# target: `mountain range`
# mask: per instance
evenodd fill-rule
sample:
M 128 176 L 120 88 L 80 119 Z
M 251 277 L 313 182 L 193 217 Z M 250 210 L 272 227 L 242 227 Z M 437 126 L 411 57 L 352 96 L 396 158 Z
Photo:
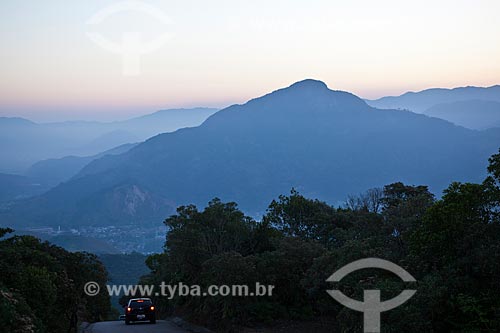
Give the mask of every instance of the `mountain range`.
M 438 104 L 431 107 L 424 112 L 430 116 L 448 120 L 460 126 L 476 129 L 500 128 L 500 102 L 493 101 L 473 100 L 467 100 L 448 103 Z
M 70 179 L 81 171 L 86 165 L 95 160 L 107 155 L 116 155 L 124 153 L 138 144 L 135 143 L 127 143 L 98 154 L 90 156 L 67 156 L 57 159 L 48 159 L 37 162 L 28 169 L 25 174 L 26 176 L 47 187 L 52 187 Z
M 51 159 L 39 161 L 30 167 L 24 175 L 6 174 L 0 173 L 0 203 L 30 197 L 44 193 L 60 183 L 68 180 L 77 174 L 88 164 L 92 161 L 107 155 L 114 155 L 123 153 L 135 146 L 137 144 L 125 144 L 95 155 L 82 157 L 76 156 L 69 156 L 58 159 Z
M 180 128 L 200 125 L 206 118 L 217 111 L 217 109 L 205 108 L 196 108 L 192 109 L 175 109 L 163 110 L 147 115 L 126 120 L 105 123 L 101 122 L 77 121 L 49 123 L 37 123 L 21 118 L 14 118 L 0 117 L 0 173 L 24 174 L 31 165 L 44 159 L 55 159 L 70 156 L 91 156 L 124 144 L 142 141 L 159 133 L 170 132 Z
M 408 92 L 399 96 L 391 96 L 385 97 L 375 100 L 366 100 L 367 103 L 373 107 L 385 109 L 399 109 L 408 110 L 447 120 L 461 126 L 473 129 L 483 129 L 500 127 L 500 85 L 496 85 L 489 87 L 462 87 L 451 89 L 436 88 L 424 90 L 419 92 Z
M 485 176 L 488 157 L 497 151 L 500 145 L 500 130 L 476 131 L 457 126 L 447 121 L 407 111 L 374 108 L 358 97 L 347 92 L 331 90 L 321 81 L 305 80 L 240 105 L 233 105 L 212 115 L 200 126 L 157 135 L 121 154 L 105 156 L 94 160 L 84 167 L 77 175 L 42 195 L 11 204 L 0 212 L 0 219 L 9 221 L 14 225 L 78 225 L 159 224 L 180 205 L 191 204 L 204 205 L 214 197 L 238 202 L 244 211 L 256 217 L 263 213 L 272 199 L 295 188 L 307 196 L 321 199 L 338 205 L 349 195 L 394 182 L 400 181 L 410 184 L 426 184 L 438 195 L 451 181 L 481 181 Z

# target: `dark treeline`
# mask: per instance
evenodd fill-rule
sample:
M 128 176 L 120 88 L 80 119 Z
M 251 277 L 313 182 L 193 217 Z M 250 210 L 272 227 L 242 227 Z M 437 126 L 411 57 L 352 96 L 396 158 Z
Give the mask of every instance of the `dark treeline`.
M 94 254 L 80 252 L 72 253 L 31 236 L 15 236 L 0 240 L 0 331 L 12 333 L 56 333 L 77 332 L 78 324 L 83 321 L 93 322 L 105 319 L 110 313 L 110 304 L 108 295 L 104 292 L 94 297 L 85 296 L 84 285 L 91 280 L 100 284 L 101 290 L 105 290 L 105 284 L 108 278 L 104 267 Z M 13 230 L 5 228 L 0 230 L 0 239 Z
M 202 212 L 194 206 L 180 206 L 175 214 L 164 221 L 170 230 L 167 235 L 164 253 L 151 256 L 146 261 L 152 272 L 141 279 L 143 284 L 158 284 L 162 281 L 174 285 L 178 283 L 207 287 L 211 285 L 253 285 L 257 282 L 276 286 L 272 297 L 175 297 L 171 301 L 161 296 L 155 301 L 163 314 L 179 314 L 219 330 L 236 331 L 243 326 L 271 323 L 276 319 L 305 320 L 329 319 L 337 330 L 344 332 L 362 332 L 362 314 L 342 307 L 325 292 L 334 286 L 324 281 L 335 271 L 346 264 L 362 258 L 375 257 L 389 260 L 403 267 L 417 279 L 417 294 L 403 306 L 382 314 L 382 331 L 388 332 L 500 332 L 500 153 L 491 157 L 488 176 L 482 184 L 452 183 L 438 201 L 426 186 L 412 186 L 396 183 L 349 198 L 345 208 L 335 208 L 323 202 L 306 198 L 295 191 L 272 202 L 262 220 L 258 222 L 240 212 L 235 203 L 224 203 L 215 198 Z M 409 287 L 397 278 L 381 270 L 368 270 L 350 274 L 338 286 L 347 295 L 362 301 L 364 289 L 382 289 L 382 299 L 391 298 Z
M 338 304 L 325 291 L 334 287 L 325 280 L 339 268 L 355 260 L 370 257 L 387 259 L 403 267 L 417 279 L 416 295 L 403 305 L 382 315 L 382 331 L 387 332 L 499 332 L 500 325 L 500 153 L 490 158 L 489 175 L 481 184 L 452 183 L 439 201 L 423 186 L 412 186 L 396 183 L 349 198 L 344 208 L 335 208 L 323 202 L 306 198 L 294 190 L 272 202 L 262 220 L 258 222 L 243 214 L 234 203 L 224 203 L 215 198 L 202 212 L 194 206 L 178 207 L 177 214 L 164 221 L 170 230 L 167 235 L 164 253 L 148 257 L 146 263 L 152 272 L 141 279 L 142 284 L 159 284 L 162 280 L 168 284 L 200 285 L 205 288 L 211 285 L 275 285 L 272 297 L 175 297 L 171 300 L 161 296 L 155 300 L 161 315 L 178 314 L 221 331 L 238 331 L 242 326 L 267 325 L 278 319 L 319 322 L 326 321 L 329 329 L 345 332 L 362 331 L 362 315 Z M 77 252 L 73 253 L 30 236 L 8 236 L 10 229 L 0 229 L 0 327 L 7 332 L 50 333 L 75 332 L 80 321 L 99 321 L 110 315 L 110 299 L 105 292 L 91 298 L 84 294 L 83 286 L 89 281 L 97 281 L 103 291 L 108 277 L 105 268 L 95 255 Z M 337 285 L 346 295 L 362 300 L 364 289 L 381 289 L 383 299 L 392 298 L 408 286 L 392 275 L 380 270 L 366 270 L 349 275 Z

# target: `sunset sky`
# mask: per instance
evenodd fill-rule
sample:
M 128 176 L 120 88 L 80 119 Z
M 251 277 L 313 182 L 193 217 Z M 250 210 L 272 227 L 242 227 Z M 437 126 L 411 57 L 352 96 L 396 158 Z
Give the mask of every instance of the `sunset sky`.
M 0 5 L 2 16 L 0 23 L 1 58 L 0 65 L 0 116 L 21 116 L 37 121 L 68 120 L 72 119 L 101 120 L 121 119 L 173 107 L 212 106 L 221 107 L 241 102 L 306 78 L 324 80 L 330 88 L 349 91 L 365 98 L 374 98 L 433 87 L 486 86 L 500 84 L 500 0 L 442 0 L 438 1 L 366 0 L 341 1 L 331 0 L 279 0 L 145 1 L 142 7 L 135 2 L 86 0 L 82 1 L 52 0 L 1 0 Z M 90 38 L 92 34 L 112 43 L 119 44 L 131 36 L 147 42 L 166 36 L 158 49 L 138 57 L 138 73 L 129 76 L 124 69 L 123 54 L 110 52 Z M 139 8 L 153 9 L 153 13 L 137 10 L 115 11 L 119 8 Z

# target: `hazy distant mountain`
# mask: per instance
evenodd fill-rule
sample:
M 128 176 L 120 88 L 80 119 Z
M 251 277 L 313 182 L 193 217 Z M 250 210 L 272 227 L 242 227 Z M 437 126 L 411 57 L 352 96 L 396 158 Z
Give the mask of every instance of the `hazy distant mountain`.
M 500 127 L 500 102 L 476 100 L 469 100 L 467 101 L 463 101 L 441 104 L 436 105 L 424 111 L 424 114 L 435 117 L 441 118 L 462 126 L 475 129 L 484 129 L 496 127 Z
M 436 88 L 424 90 L 419 92 L 408 92 L 399 96 L 391 96 L 385 97 L 375 100 L 366 100 L 367 103 L 373 107 L 385 109 L 405 109 L 419 113 L 424 113 L 424 111 L 438 104 L 457 102 L 457 101 L 476 100 L 493 101 L 500 102 L 500 85 L 488 87 L 462 87 L 451 89 Z
M 40 183 L 46 186 L 52 187 L 64 181 L 67 181 L 78 173 L 88 164 L 92 161 L 107 155 L 115 155 L 124 153 L 138 144 L 125 144 L 95 155 L 82 157 L 76 156 L 68 156 L 58 159 L 49 159 L 40 161 L 31 166 L 24 175 L 36 180 Z
M 192 203 L 203 205 L 215 196 L 238 202 L 248 214 L 257 214 L 264 211 L 271 200 L 295 187 L 307 196 L 338 203 L 349 194 L 397 181 L 413 184 L 428 184 L 437 194 L 452 181 L 480 181 L 486 174 L 487 158 L 500 147 L 500 131 L 477 132 L 456 126 L 446 121 L 400 110 L 380 110 L 370 107 L 361 99 L 347 92 L 329 90 L 323 82 L 306 80 L 251 101 L 243 105 L 234 105 L 214 114 L 199 127 L 183 129 L 153 137 L 121 155 L 106 156 L 90 163 L 73 179 L 58 186 L 41 196 L 18 203 L 0 216 L 20 225 L 53 223 L 57 225 L 88 225 L 160 223 L 177 205 Z
M 44 193 L 53 187 L 64 181 L 68 180 L 74 176 L 92 161 L 107 155 L 114 155 L 124 153 L 137 144 L 126 144 L 96 155 L 84 157 L 69 156 L 59 159 L 51 159 L 38 162 L 29 168 L 25 175 L 4 174 L 0 173 L 0 202 L 4 205 L 8 202 L 30 197 Z
M 218 109 L 210 108 L 193 108 L 191 109 L 175 109 L 161 110 L 151 114 L 116 123 L 119 127 L 140 137 L 142 141 L 154 135 L 167 132 L 171 132 L 180 128 L 198 126 L 210 116 L 219 110 Z
M 417 92 L 408 92 L 400 96 L 395 96 L 385 97 L 375 100 L 366 100 L 367 103 L 373 107 L 385 109 L 402 109 L 425 114 L 430 116 L 442 118 L 458 125 L 473 129 L 482 129 L 500 126 L 500 116 L 498 106 L 500 102 L 500 85 L 496 85 L 488 88 L 476 87 L 463 87 L 451 89 L 430 89 Z
M 0 124 L 4 129 L 4 126 L 22 127 L 23 126 L 29 127 L 30 126 L 36 126 L 37 124 L 29 120 L 23 118 L 17 117 L 0 117 Z
M 0 174 L 0 202 L 10 201 L 11 200 L 24 198 L 35 195 L 43 193 L 49 189 L 48 187 L 36 182 L 34 179 L 28 177 L 16 175 L 6 174 Z
M 38 161 L 51 158 L 60 158 L 70 155 L 87 156 L 96 154 L 122 144 L 141 141 L 160 133 L 170 132 L 180 128 L 197 126 L 218 110 L 207 108 L 195 108 L 193 109 L 176 109 L 159 111 L 152 114 L 123 121 L 106 123 L 77 121 L 54 123 L 35 123 L 25 119 L 0 117 L 0 172 L 9 173 L 23 173 L 29 166 Z

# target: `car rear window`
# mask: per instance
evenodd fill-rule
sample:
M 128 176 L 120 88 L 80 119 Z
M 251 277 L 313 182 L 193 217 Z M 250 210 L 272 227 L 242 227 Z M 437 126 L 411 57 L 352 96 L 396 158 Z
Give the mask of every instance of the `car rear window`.
M 134 308 L 147 307 L 152 305 L 151 301 L 147 300 L 143 300 L 145 301 L 131 301 L 129 306 L 132 308 Z

